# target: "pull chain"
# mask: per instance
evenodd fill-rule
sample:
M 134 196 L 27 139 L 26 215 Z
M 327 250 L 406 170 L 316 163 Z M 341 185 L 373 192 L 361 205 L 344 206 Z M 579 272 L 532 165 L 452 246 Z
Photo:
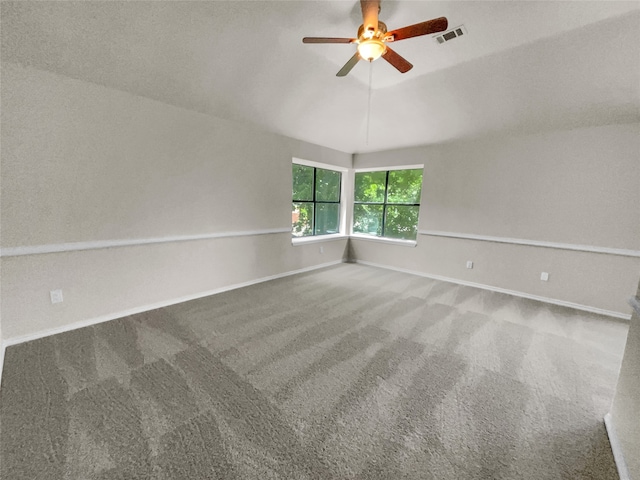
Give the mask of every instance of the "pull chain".
M 366 135 L 366 145 L 370 144 L 369 143 L 370 120 L 371 112 L 372 85 L 372 81 L 373 63 L 374 62 L 370 61 L 369 76 L 368 104 L 367 109 Z

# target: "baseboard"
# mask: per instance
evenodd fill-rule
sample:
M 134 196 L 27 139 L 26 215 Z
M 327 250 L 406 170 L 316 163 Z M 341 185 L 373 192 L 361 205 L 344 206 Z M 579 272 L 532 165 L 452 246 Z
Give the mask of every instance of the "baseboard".
M 25 335 L 5 339 L 2 344 L 2 354 L 4 358 L 4 350 L 6 347 L 38 339 L 73 330 L 97 324 L 112 320 L 185 302 L 252 285 L 293 275 L 307 272 L 343 263 L 343 260 L 337 260 L 295 270 L 256 279 L 245 282 L 230 285 L 207 291 L 146 305 L 93 318 Z
M 599 308 L 556 299 L 526 293 L 478 283 L 437 275 L 381 264 L 365 261 L 355 260 L 355 263 L 411 274 L 442 281 L 458 284 L 515 296 L 552 304 L 576 309 L 626 320 L 630 320 L 631 315 L 623 313 Z
M 604 422 L 618 472 L 620 480 L 632 480 L 625 461 L 622 449 L 613 424 L 611 413 L 607 413 L 604 418 Z

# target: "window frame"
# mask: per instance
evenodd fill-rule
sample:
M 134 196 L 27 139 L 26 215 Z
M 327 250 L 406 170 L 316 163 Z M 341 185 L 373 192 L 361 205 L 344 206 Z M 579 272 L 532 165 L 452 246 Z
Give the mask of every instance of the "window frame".
M 419 235 L 419 231 L 417 231 L 416 239 L 403 239 L 386 236 L 384 234 L 386 219 L 387 206 L 413 206 L 419 208 L 418 221 L 415 228 L 418 230 L 421 209 L 422 197 L 422 188 L 424 185 L 424 164 L 417 164 L 415 165 L 389 166 L 370 168 L 354 169 L 353 181 L 352 210 L 350 229 L 350 236 L 360 239 L 384 242 L 385 243 L 394 243 L 409 246 L 416 246 L 417 242 L 417 235 Z M 389 183 L 389 175 L 391 171 L 412 170 L 418 170 L 422 170 L 422 182 L 420 199 L 420 203 L 388 203 Z M 385 189 L 383 202 L 368 202 L 356 201 L 355 196 L 355 184 L 357 173 L 368 173 L 370 172 L 386 172 L 385 179 Z M 355 209 L 356 205 L 380 205 L 383 207 L 382 212 L 382 235 L 372 235 L 353 231 L 355 216 Z
M 349 169 L 334 165 L 311 161 L 293 157 L 292 162 L 292 167 L 295 164 L 314 168 L 312 192 L 313 201 L 305 200 L 297 200 L 293 199 L 293 191 L 291 203 L 312 203 L 314 212 L 313 224 L 312 226 L 314 233 L 311 235 L 302 236 L 298 237 L 293 235 L 293 224 L 292 227 L 292 245 L 333 240 L 339 238 L 345 238 L 349 235 L 346 234 L 347 222 L 345 194 L 348 177 Z M 336 172 L 340 174 L 339 199 L 337 202 L 333 201 L 316 201 L 316 181 L 317 169 L 327 170 Z M 316 204 L 337 204 L 339 208 L 338 233 L 331 233 L 315 234 Z M 293 177 L 291 183 L 293 186 Z

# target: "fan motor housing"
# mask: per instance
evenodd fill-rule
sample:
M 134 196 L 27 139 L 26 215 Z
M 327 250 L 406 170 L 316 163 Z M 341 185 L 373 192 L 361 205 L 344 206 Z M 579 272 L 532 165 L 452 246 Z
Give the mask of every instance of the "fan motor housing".
M 359 27 L 357 36 L 360 41 L 370 38 L 375 38 L 382 39 L 387 32 L 387 27 L 384 22 L 378 21 L 378 30 L 370 37 L 365 34 L 365 28 L 363 24 Z

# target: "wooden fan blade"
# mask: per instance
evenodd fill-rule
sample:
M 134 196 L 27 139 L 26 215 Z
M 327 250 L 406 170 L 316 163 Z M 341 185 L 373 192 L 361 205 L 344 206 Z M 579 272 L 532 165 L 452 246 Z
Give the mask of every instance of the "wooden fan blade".
M 363 18 L 364 31 L 370 31 L 377 32 L 378 28 L 378 16 L 380 8 L 380 0 L 360 0 Z
M 351 58 L 341 69 L 336 75 L 336 76 L 341 77 L 343 77 L 347 75 L 353 68 L 358 62 L 361 59 L 357 51 Z
M 436 33 L 446 30 L 448 26 L 448 20 L 444 17 L 441 17 L 413 25 L 407 26 L 387 33 L 386 37 L 393 37 L 393 41 L 396 41 L 419 36 Z
M 307 44 L 315 44 L 338 43 L 342 43 L 347 44 L 352 43 L 357 40 L 353 38 L 342 38 L 320 37 L 304 37 L 302 41 Z
M 406 73 L 408 71 L 413 68 L 413 65 L 393 50 L 387 45 L 386 50 L 382 57 L 399 71 L 402 73 Z

